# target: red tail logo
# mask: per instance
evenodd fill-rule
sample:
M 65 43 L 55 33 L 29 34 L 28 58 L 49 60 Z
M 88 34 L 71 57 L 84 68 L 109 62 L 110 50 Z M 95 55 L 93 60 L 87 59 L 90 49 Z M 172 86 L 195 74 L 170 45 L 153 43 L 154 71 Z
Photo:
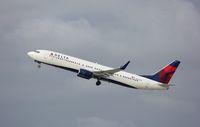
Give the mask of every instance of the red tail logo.
M 175 72 L 180 63 L 180 61 L 176 60 L 174 61 L 159 71 L 155 74 L 153 75 L 142 75 L 145 77 L 156 81 L 159 82 L 166 84 L 168 84 L 170 80 L 173 76 L 173 75 Z

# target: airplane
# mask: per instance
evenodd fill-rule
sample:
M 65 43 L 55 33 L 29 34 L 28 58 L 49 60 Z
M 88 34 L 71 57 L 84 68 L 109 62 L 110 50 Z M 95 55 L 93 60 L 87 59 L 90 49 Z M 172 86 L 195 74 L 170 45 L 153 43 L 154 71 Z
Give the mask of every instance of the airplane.
M 36 51 L 31 51 L 26 54 L 33 59 L 37 64 L 38 62 L 38 68 L 40 68 L 42 63 L 43 64 L 50 65 L 56 67 L 67 70 L 77 73 L 77 76 L 88 80 L 93 78 L 97 80 L 96 83 L 97 86 L 101 85 L 101 81 L 105 81 L 113 83 L 130 88 L 138 89 L 151 90 L 168 90 L 170 86 L 174 86 L 171 84 L 169 84 L 169 82 L 176 70 L 180 63 L 180 61 L 176 60 L 172 62 L 154 74 L 152 75 L 138 75 L 126 72 L 125 70 L 130 62 L 130 60 L 125 64 L 122 66 L 118 68 L 112 68 L 95 63 L 91 62 L 81 59 L 60 53 L 52 51 L 46 50 L 34 50 Z

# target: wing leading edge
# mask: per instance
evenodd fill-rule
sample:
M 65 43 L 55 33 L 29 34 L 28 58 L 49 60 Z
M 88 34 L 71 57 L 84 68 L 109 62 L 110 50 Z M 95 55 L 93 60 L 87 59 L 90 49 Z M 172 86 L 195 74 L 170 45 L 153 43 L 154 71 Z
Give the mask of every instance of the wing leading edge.
M 94 71 L 93 74 L 98 77 L 104 77 L 102 78 L 108 77 L 113 75 L 113 74 L 126 69 L 126 68 L 130 62 L 130 59 L 128 62 L 119 68 L 109 70 L 99 71 Z

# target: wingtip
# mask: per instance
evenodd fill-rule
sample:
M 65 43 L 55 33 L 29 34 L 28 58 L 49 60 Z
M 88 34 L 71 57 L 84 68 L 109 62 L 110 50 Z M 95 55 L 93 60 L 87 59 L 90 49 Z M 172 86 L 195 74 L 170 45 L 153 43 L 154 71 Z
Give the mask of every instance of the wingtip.
M 120 67 L 120 69 L 125 70 L 129 63 L 130 63 L 130 59 L 126 64 Z

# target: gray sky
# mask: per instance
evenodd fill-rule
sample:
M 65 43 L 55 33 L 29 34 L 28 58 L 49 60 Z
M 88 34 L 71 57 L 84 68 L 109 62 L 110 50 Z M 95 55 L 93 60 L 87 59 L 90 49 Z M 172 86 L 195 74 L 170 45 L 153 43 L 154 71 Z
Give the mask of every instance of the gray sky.
M 57 126 L 62 127 L 126 127 L 153 127 L 157 126 L 168 127 L 175 127 L 179 126 L 186 127 L 190 126 L 197 127 L 200 125 L 200 104 L 199 81 L 200 61 L 199 57 L 200 37 L 200 2 L 196 0 L 100 0 L 31 0 L 0 0 L 0 87 L 0 127 L 53 127 Z M 177 85 L 167 91 L 149 91 L 129 89 L 105 82 L 99 87 L 95 86 L 95 80 L 88 81 L 77 77 L 75 73 L 43 65 L 41 69 L 38 69 L 36 64 L 26 55 L 27 52 L 36 49 L 47 49 L 56 51 L 113 67 L 117 67 L 123 64 L 130 58 L 131 62 L 126 71 L 138 74 L 151 74 L 175 59 L 179 60 L 182 62 L 171 82 Z

